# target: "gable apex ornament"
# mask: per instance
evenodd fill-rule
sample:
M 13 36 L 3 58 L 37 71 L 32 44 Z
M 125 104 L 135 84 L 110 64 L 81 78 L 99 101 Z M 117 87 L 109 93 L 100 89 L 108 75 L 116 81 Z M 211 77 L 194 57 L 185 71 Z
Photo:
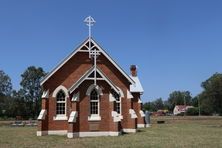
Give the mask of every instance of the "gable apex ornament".
M 94 69 L 96 72 L 97 62 L 97 58 L 100 54 L 95 48 L 94 51 L 90 51 L 92 50 L 91 43 L 91 25 L 92 27 L 95 22 L 95 20 L 90 16 L 88 16 L 84 21 L 89 28 L 89 58 L 92 58 L 94 61 Z M 96 79 L 96 73 L 94 73 L 94 82 L 95 86 L 97 84 L 96 81 L 97 77 Z
M 93 26 L 96 22 L 91 16 L 87 16 L 89 17 L 86 17 L 84 21 L 89 28 L 89 36 L 91 39 L 91 26 Z
M 127 78 L 128 81 L 132 84 L 134 84 L 135 83 L 133 79 L 117 64 L 103 48 L 97 43 L 95 41 L 92 37 L 91 39 L 91 26 L 93 26 L 94 25 L 96 21 L 90 16 L 84 20 L 84 22 L 89 28 L 89 37 L 83 42 L 72 52 L 65 58 L 56 66 L 40 81 L 40 85 L 43 86 L 46 81 L 54 75 L 57 71 L 61 69 L 61 67 L 65 65 L 68 61 L 80 51 L 81 51 L 81 48 L 85 46 L 88 50 L 85 51 L 89 53 L 89 58 L 94 59 L 95 61 L 92 63 L 94 63 L 93 67 L 96 67 L 96 60 L 97 59 L 100 54 L 104 55 L 123 75 L 123 76 Z M 97 50 L 95 50 L 91 52 L 92 51 L 89 51 L 94 49 L 95 46 Z M 96 80 L 94 80 L 94 84 L 96 84 Z M 96 73 L 95 76 L 93 77 L 96 77 Z M 89 47 L 90 45 L 90 49 Z

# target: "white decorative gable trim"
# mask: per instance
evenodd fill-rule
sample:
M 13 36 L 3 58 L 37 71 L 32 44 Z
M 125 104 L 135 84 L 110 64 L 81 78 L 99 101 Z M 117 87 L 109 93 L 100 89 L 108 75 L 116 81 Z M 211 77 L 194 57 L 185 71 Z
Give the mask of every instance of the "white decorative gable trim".
M 128 99 L 132 99 L 133 97 L 130 91 L 128 89 L 127 92 L 127 97 Z
M 54 91 L 52 97 L 54 97 L 55 98 L 57 94 L 60 90 L 63 90 L 67 98 L 69 96 L 68 91 L 69 90 L 65 89 L 67 88 L 61 85 L 57 87 Z
M 79 92 L 75 94 L 74 94 L 71 100 L 72 101 L 74 102 L 79 101 Z
M 135 118 L 137 118 L 137 116 L 134 110 L 133 109 L 129 109 L 129 114 L 132 116 L 130 117 L 134 119 Z
M 86 95 L 89 96 L 90 96 L 91 91 L 94 89 L 96 90 L 99 95 L 103 95 L 102 89 L 97 85 L 91 84 L 88 88 L 86 92 Z
M 44 109 L 43 108 L 40 112 L 40 113 L 37 119 L 40 120 L 45 120 L 45 115 L 46 117 L 47 111 Z
M 92 73 L 94 69 L 93 65 L 90 69 L 85 72 L 85 74 L 84 74 L 80 77 L 78 81 L 77 81 L 69 88 L 69 92 L 71 93 L 77 88 L 78 88 L 79 85 L 83 83 L 81 82 L 84 82 L 86 79 L 91 73 L 91 71 Z
M 98 72 L 99 74 L 99 76 L 100 74 L 102 78 L 97 78 L 97 80 L 103 80 L 107 82 L 112 88 L 113 89 L 118 93 L 119 93 L 119 90 L 111 80 L 106 76 L 105 75 L 99 67 L 97 67 L 96 71 L 94 71 L 94 67 L 92 67 L 88 70 L 87 70 L 85 74 L 69 88 L 69 92 L 72 93 L 77 87 L 78 89 L 78 86 L 82 84 L 85 80 L 92 80 L 92 78 L 89 78 L 89 75 L 93 72 Z
M 143 111 L 141 109 L 140 112 L 141 117 L 145 117 L 145 115 Z
M 72 111 L 69 117 L 69 118 L 68 122 L 71 123 L 75 123 L 76 121 L 77 116 L 78 118 L 78 112 L 76 111 Z
M 44 98 L 49 98 L 49 90 L 45 91 L 43 91 L 43 93 L 41 97 Z
M 96 70 L 104 79 L 112 88 L 113 89 L 118 93 L 120 91 L 118 89 L 112 81 L 105 75 L 99 67 L 98 66 Z
M 57 71 L 67 62 L 79 51 L 80 51 L 82 47 L 84 47 L 87 42 L 89 42 L 89 38 L 87 38 L 82 44 L 67 57 L 57 66 L 49 73 L 41 80 L 40 85 L 42 85 Z M 116 67 L 131 84 L 134 84 L 135 83 L 130 76 L 126 74 L 126 72 L 122 69 L 121 68 L 105 51 L 91 38 L 91 42 L 93 43 L 95 47 L 97 47 L 102 54 Z
M 92 38 L 92 43 L 98 47 L 99 49 L 105 56 L 118 70 L 127 78 L 130 83 L 134 84 L 135 83 L 129 75 L 115 62 L 105 51 L 106 50 L 103 50 Z

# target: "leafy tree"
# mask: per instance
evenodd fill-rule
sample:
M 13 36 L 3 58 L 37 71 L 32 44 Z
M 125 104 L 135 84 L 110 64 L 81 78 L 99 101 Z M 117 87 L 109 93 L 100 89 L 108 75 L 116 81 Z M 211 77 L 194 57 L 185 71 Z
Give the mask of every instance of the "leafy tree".
M 154 103 L 152 102 L 147 102 L 143 104 L 143 110 L 146 111 L 146 110 L 149 111 L 155 111 Z
M 199 106 L 199 96 L 194 96 L 196 97 L 192 98 L 191 103 L 192 106 L 197 107 Z
M 162 103 L 164 103 L 164 109 L 166 110 L 170 110 L 170 106 L 171 106 L 168 100 L 166 100 Z
M 199 114 L 199 108 L 197 107 L 193 107 L 195 108 L 189 108 L 186 112 L 186 114 L 191 116 L 195 116 Z
M 155 100 L 154 103 L 155 111 L 164 109 L 164 106 L 162 98 L 159 98 Z
M 168 101 L 170 105 L 170 110 L 172 111 L 176 104 L 177 105 L 191 105 L 191 97 L 192 99 L 191 94 L 189 91 L 175 91 L 173 92 L 169 95 Z
M 9 109 L 10 113 L 6 114 L 10 117 L 13 117 L 20 116 L 26 119 L 28 119 L 29 116 L 30 118 L 29 109 L 27 105 L 27 103 L 24 96 L 24 92 L 21 91 L 24 91 L 20 89 L 18 92 L 14 91 L 12 93 L 12 100 L 13 100 L 11 104 L 10 106 L 9 104 Z
M 20 95 L 25 97 L 24 98 L 24 99 L 26 102 L 29 113 L 33 118 L 37 117 L 38 114 L 40 110 L 40 99 L 42 92 L 40 85 L 40 81 L 46 74 L 43 69 L 39 67 L 40 68 L 33 67 L 35 66 L 29 66 L 21 76 L 22 78 L 22 80 L 20 84 L 22 87 L 20 91 Z
M 210 78 L 203 82 L 202 82 L 201 86 L 203 87 L 204 91 L 202 92 L 201 99 L 201 108 L 205 110 L 205 112 L 210 113 L 217 113 L 221 115 L 222 115 L 222 74 L 218 73 L 213 74 Z
M 6 110 L 8 109 L 8 105 L 11 103 L 8 101 L 12 101 L 10 100 L 10 96 L 12 89 L 12 85 L 10 77 L 6 74 L 5 75 L 4 71 L 0 70 L 0 116 L 6 115 Z
M 0 93 L 1 97 L 3 94 L 5 96 L 10 95 L 10 94 L 12 90 L 12 85 L 10 77 L 6 74 L 5 75 L 4 71 L 0 70 Z
M 6 96 L 2 94 L 0 94 L 0 116 L 6 116 L 6 114 L 5 113 L 8 108 L 8 106 L 9 96 Z
M 162 98 L 158 98 L 153 101 L 144 103 L 143 106 L 143 110 L 145 110 L 152 111 L 152 112 L 164 109 L 167 109 L 167 105 L 166 107 L 163 100 L 162 99 Z

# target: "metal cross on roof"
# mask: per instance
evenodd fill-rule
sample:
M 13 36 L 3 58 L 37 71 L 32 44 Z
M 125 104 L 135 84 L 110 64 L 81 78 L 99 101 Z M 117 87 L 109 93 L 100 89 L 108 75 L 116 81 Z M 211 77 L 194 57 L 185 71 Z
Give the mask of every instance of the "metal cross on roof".
M 89 17 L 85 18 L 84 22 L 85 22 L 88 27 L 89 25 L 89 37 L 91 37 L 91 25 L 92 27 L 95 22 L 96 22 L 91 16 L 87 16 Z
M 84 21 L 89 28 L 89 58 L 91 58 L 91 26 L 93 26 L 96 21 L 90 16 L 86 17 Z
M 93 25 L 96 21 L 90 16 L 88 16 L 84 21 L 89 28 L 89 58 L 94 58 L 94 85 L 96 85 L 96 78 L 97 80 L 96 75 L 96 71 L 97 67 L 96 69 L 97 62 L 96 60 L 98 55 L 100 54 L 96 51 L 96 49 L 93 50 L 95 51 L 90 51 L 92 50 L 91 43 L 91 26 L 93 26 Z

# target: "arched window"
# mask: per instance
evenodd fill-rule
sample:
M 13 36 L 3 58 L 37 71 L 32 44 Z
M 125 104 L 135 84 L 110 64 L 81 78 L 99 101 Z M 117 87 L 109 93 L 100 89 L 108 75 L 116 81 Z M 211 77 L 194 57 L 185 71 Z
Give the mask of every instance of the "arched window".
M 115 97 L 116 102 L 115 100 L 115 106 L 114 110 L 119 114 L 121 114 L 121 98 L 119 94 L 114 91 L 112 92 L 114 99 Z
M 59 115 L 64 115 L 66 114 L 65 110 L 66 112 L 66 100 L 65 96 L 66 96 L 64 92 L 61 90 L 57 93 L 56 98 L 56 114 Z
M 94 89 L 93 89 L 90 94 L 90 114 L 93 115 L 99 115 L 99 96 L 96 90 Z

